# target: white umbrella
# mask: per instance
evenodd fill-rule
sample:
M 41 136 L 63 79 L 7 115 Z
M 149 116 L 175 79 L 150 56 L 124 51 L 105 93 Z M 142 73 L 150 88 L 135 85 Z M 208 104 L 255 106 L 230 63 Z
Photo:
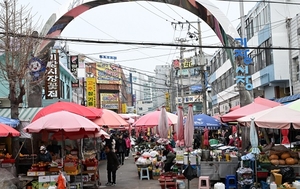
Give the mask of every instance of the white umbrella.
M 158 129 L 158 133 L 161 138 L 163 138 L 167 139 L 168 137 L 168 126 L 169 126 L 168 122 L 167 113 L 165 108 L 164 105 L 161 109 L 161 113 L 159 118 Z
M 191 147 L 193 143 L 194 128 L 194 124 L 193 109 L 193 105 L 190 104 L 188 108 L 188 112 L 185 125 L 184 128 L 184 136 L 185 146 L 187 147 Z
M 259 154 L 260 152 L 259 148 L 258 147 L 258 137 L 254 122 L 254 118 L 251 118 L 250 133 L 250 141 L 252 148 L 251 153 L 255 154 Z

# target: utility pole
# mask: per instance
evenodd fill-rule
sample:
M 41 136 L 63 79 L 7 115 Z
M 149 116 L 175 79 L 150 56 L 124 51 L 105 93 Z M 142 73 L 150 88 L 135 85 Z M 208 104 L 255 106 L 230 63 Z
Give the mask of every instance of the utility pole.
M 206 84 L 207 84 L 206 80 L 206 76 L 205 72 L 206 72 L 205 58 L 202 47 L 202 41 L 201 30 L 200 19 L 198 19 L 198 34 L 199 46 L 200 46 L 199 50 L 199 54 L 200 60 L 198 58 L 199 62 L 201 76 L 202 88 L 202 107 L 203 105 L 202 112 L 203 114 L 207 114 L 207 103 L 206 88 Z

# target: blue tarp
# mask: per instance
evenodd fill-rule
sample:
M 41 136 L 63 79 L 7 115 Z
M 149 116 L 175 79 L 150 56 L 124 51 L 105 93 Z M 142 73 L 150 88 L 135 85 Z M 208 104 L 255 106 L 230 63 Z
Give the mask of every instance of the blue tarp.
M 12 127 L 17 127 L 19 125 L 20 121 L 18 120 L 4 117 L 0 117 L 0 123 L 8 125 Z
M 294 101 L 298 99 L 300 99 L 300 94 L 295 94 L 295 95 L 283 97 L 278 99 L 273 100 L 280 103 L 285 103 Z

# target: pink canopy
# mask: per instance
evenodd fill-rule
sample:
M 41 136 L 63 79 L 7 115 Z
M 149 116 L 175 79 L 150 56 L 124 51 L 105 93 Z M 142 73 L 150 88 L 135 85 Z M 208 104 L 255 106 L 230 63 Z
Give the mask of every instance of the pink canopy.
M 222 122 L 233 122 L 237 121 L 237 119 L 253 113 L 254 113 L 271 108 L 268 106 L 262 105 L 254 102 L 250 104 L 242 107 L 226 114 L 222 116 L 221 117 Z
M 53 134 L 51 137 L 53 139 L 58 140 L 56 141 L 62 140 L 67 140 L 65 139 L 74 140 L 85 138 L 98 138 L 102 136 L 103 135 L 104 137 L 109 139 L 110 137 L 110 135 L 106 132 L 104 130 L 100 129 L 100 131 L 95 133 L 91 132 L 73 132 L 65 133 L 62 135 L 58 132 Z
M 65 111 L 58 111 L 60 112 L 55 112 L 44 116 L 31 123 L 24 128 L 24 131 L 30 133 L 38 133 L 42 131 L 55 132 L 61 131 L 66 132 L 76 132 L 80 131 L 85 132 L 83 131 L 94 132 L 99 132 L 100 130 L 99 126 L 98 126 L 94 123 L 88 119 L 76 114 Z
M 106 126 L 110 128 L 119 128 L 120 126 L 124 127 L 129 125 L 122 117 L 113 111 L 112 110 L 102 109 L 103 114 L 102 114 L 101 118 L 99 118 L 92 120 L 95 123 L 99 126 Z
M 178 139 L 179 141 L 184 139 L 184 133 L 183 118 L 183 108 L 179 106 L 177 109 L 177 123 L 175 129 L 177 137 L 177 141 Z
M 275 107 L 281 105 L 283 105 L 279 103 L 271 100 L 260 97 L 258 97 L 254 99 L 254 103 L 260 104 L 266 106 L 271 107 Z M 240 108 L 240 105 L 236 106 L 235 106 L 230 109 L 229 112 L 231 112 Z
M 190 104 L 188 108 L 188 112 L 185 125 L 184 128 L 184 139 L 186 147 L 192 147 L 193 143 L 194 129 L 194 124 L 193 109 L 193 105 Z
M 160 110 L 156 110 L 158 111 L 151 112 L 141 117 L 134 123 L 133 124 L 134 127 L 153 127 L 158 126 L 159 122 L 159 119 L 161 112 Z M 175 125 L 177 122 L 177 115 L 167 112 L 166 113 L 168 121 L 168 125 Z
M 297 111 L 289 108 L 285 106 L 278 106 L 276 107 L 267 109 L 241 118 L 237 119 L 237 121 L 248 126 L 250 125 L 251 119 L 251 118 L 255 118 L 254 119 L 255 124 L 259 127 L 267 128 L 282 129 L 288 129 L 291 127 L 291 123 L 295 129 L 300 129 L 300 118 L 299 120 L 300 115 L 300 111 Z

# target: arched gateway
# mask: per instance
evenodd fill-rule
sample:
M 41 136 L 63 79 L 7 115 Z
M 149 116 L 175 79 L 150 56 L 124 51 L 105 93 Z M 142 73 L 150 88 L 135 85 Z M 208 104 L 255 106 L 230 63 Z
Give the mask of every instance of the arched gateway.
M 217 6 L 213 5 L 209 0 L 153 0 L 153 2 L 159 2 L 177 6 L 182 8 L 194 14 L 207 23 L 212 29 L 216 34 L 224 46 L 231 46 L 232 40 L 239 37 L 237 31 L 232 25 L 225 15 L 219 10 Z M 62 9 L 60 11 L 61 15 L 53 14 L 49 19 L 43 29 L 41 35 L 44 36 L 54 38 L 59 37 L 65 27 L 75 18 L 81 14 L 95 7 L 107 4 L 111 4 L 121 2 L 130 2 L 127 0 L 69 0 L 66 7 L 61 7 Z M 54 45 L 54 41 L 49 41 L 45 40 L 40 44 L 38 52 L 40 53 L 50 47 Z M 232 53 L 227 54 L 232 58 Z

